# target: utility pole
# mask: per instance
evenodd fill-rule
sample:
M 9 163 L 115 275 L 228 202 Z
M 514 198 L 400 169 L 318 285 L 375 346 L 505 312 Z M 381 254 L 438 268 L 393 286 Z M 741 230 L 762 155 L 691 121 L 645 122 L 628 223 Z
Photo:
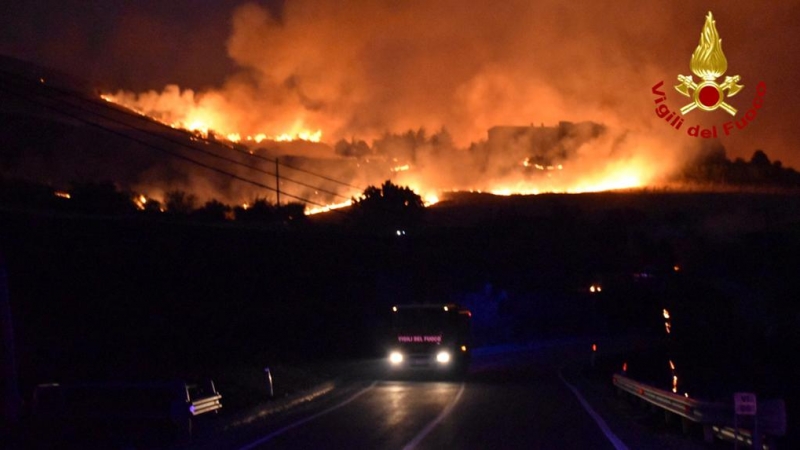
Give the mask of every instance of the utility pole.
M 280 206 L 280 196 L 279 175 L 279 161 L 277 157 L 276 156 L 275 163 L 275 167 L 276 185 L 277 201 L 276 206 Z
M 2 410 L 2 422 L 6 423 L 9 428 L 18 421 L 21 401 L 17 376 L 17 369 L 15 360 L 14 337 L 8 286 L 8 279 L 6 271 L 5 261 L 2 254 L 0 254 L 0 328 L 2 332 L 2 347 L 0 347 L 0 355 L 2 355 L 2 365 L 0 381 L 1 393 L 3 401 Z

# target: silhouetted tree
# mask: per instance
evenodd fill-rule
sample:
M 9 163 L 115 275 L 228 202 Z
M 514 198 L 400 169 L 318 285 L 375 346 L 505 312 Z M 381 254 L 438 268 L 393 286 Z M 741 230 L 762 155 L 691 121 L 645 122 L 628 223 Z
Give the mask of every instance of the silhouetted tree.
M 16 207 L 51 208 L 63 209 L 68 207 L 70 203 L 68 199 L 55 197 L 53 187 L 24 180 L 18 180 L 4 179 L 0 173 L 0 205 L 12 205 Z
M 797 188 L 800 184 L 800 174 L 792 168 L 784 168 L 780 161 L 771 162 L 764 150 L 756 150 L 748 162 L 739 156 L 732 161 L 726 157 L 724 147 L 720 146 L 703 149 L 698 158 L 685 166 L 678 180 L 704 184 L 737 186 L 742 187 L 749 186 L 789 188 Z
M 82 212 L 108 214 L 116 214 L 129 213 L 135 211 L 135 206 L 132 200 L 132 194 L 119 191 L 113 183 L 109 182 L 85 182 L 83 183 L 73 183 L 70 192 L 71 198 L 69 204 L 71 208 Z
M 771 162 L 765 153 L 761 150 L 756 150 L 752 156 L 749 165 L 750 177 L 753 183 L 756 184 L 763 185 L 776 184 L 778 180 L 776 178 L 777 173 L 774 170 Z
M 768 157 L 763 150 L 756 150 L 752 156 L 750 162 L 751 165 L 763 167 L 767 167 L 771 165 L 771 163 Z
M 175 190 L 166 193 L 165 198 L 165 203 L 167 212 L 177 215 L 183 215 L 185 216 L 190 214 L 195 210 L 196 198 L 193 194 L 189 194 L 184 191 L 179 190 Z
M 361 198 L 353 199 L 354 207 L 358 220 L 361 224 L 374 227 L 404 229 L 419 222 L 424 212 L 424 203 L 421 197 L 409 188 L 396 185 L 387 179 L 381 187 L 369 186 L 364 192 Z
M 342 139 L 336 143 L 334 148 L 336 153 L 342 156 L 360 158 L 371 154 L 373 152 L 365 141 L 353 139 L 349 141 Z
M 276 207 L 265 199 L 257 199 L 246 207 L 242 206 L 237 206 L 234 211 L 236 220 L 246 222 L 270 222 L 275 221 L 278 216 Z
M 282 220 L 287 221 L 302 221 L 306 219 L 305 212 L 305 205 L 301 203 L 294 202 L 289 204 L 280 205 L 278 208 L 278 214 Z
M 227 214 L 231 211 L 231 207 L 222 203 L 215 199 L 213 199 L 205 203 L 203 207 L 198 209 L 192 213 L 193 217 L 203 221 L 223 221 L 227 219 Z
M 154 199 L 148 199 L 144 206 L 144 212 L 150 214 L 155 214 L 160 213 L 164 211 L 162 203 Z

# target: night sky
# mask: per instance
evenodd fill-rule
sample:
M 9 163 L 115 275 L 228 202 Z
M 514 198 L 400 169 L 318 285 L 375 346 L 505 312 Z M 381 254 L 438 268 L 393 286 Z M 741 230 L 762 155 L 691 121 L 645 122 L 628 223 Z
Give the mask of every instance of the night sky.
M 758 81 L 767 83 L 765 106 L 747 129 L 722 140 L 730 156 L 749 157 L 757 147 L 794 168 L 800 168 L 800 138 L 795 128 L 800 118 L 800 93 L 795 76 L 800 66 L 800 2 L 781 2 L 779 6 L 757 2 L 698 1 L 657 2 L 564 2 L 372 1 L 349 2 L 297 0 L 267 2 L 217 1 L 35 1 L 6 5 L 0 17 L 0 53 L 68 72 L 109 90 L 160 91 L 169 83 L 198 92 L 212 91 L 226 98 L 248 98 L 243 126 L 260 121 L 257 113 L 299 115 L 325 131 L 325 137 L 369 136 L 423 126 L 433 130 L 446 125 L 461 145 L 484 138 L 487 128 L 496 125 L 554 124 L 560 120 L 591 120 L 656 137 L 655 152 L 674 159 L 695 147 L 698 140 L 672 130 L 655 116 L 651 86 L 663 79 L 671 109 L 680 108 L 687 101 L 672 89 L 678 74 L 690 75 L 689 62 L 708 10 L 714 13 L 728 63 L 728 75 L 740 75 L 745 89 L 729 102 L 743 111 L 750 107 Z M 691 112 L 686 122 L 712 125 L 731 120 L 720 110 L 709 113 Z

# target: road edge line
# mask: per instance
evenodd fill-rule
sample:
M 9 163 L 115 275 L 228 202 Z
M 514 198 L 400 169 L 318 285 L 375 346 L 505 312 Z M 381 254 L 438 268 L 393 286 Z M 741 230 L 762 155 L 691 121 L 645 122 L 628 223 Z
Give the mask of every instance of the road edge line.
M 564 378 L 562 370 L 559 370 L 559 377 L 566 386 L 572 391 L 588 414 L 589 414 L 609 441 L 615 448 L 617 450 L 628 450 L 628 448 L 610 429 L 605 421 L 591 406 L 580 393 L 576 387 L 571 384 Z
M 365 393 L 374 388 L 378 381 L 374 381 L 369 385 L 342 402 L 328 408 L 298 421 L 294 422 L 279 429 L 240 448 L 239 450 L 250 450 L 269 441 L 274 438 L 292 429 L 296 428 L 314 420 L 346 405 L 352 402 Z
M 403 450 L 413 450 L 436 426 L 450 414 L 460 399 L 465 389 L 465 383 L 461 383 L 459 390 L 452 402 L 431 422 L 411 441 L 403 447 Z

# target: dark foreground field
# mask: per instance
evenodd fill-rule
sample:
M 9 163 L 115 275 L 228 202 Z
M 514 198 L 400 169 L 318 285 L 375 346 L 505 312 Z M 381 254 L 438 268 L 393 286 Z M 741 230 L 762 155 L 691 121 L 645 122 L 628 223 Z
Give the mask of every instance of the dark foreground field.
M 247 394 L 260 380 L 254 369 L 319 360 L 380 356 L 384 351 L 382 338 L 389 308 L 394 303 L 455 301 L 472 308 L 476 343 L 530 342 L 543 338 L 583 335 L 618 335 L 636 330 L 664 340 L 648 353 L 632 355 L 630 373 L 667 388 L 672 380 L 666 360 L 673 359 L 680 369 L 681 388 L 698 395 L 726 397 L 735 390 L 753 390 L 766 397 L 786 398 L 790 417 L 796 413 L 798 371 L 791 363 L 799 339 L 800 315 L 793 284 L 800 257 L 800 197 L 774 194 L 708 194 L 628 193 L 499 198 L 461 195 L 429 209 L 424 222 L 403 234 L 317 220 L 298 227 L 245 227 L 228 223 L 200 224 L 155 218 L 71 216 L 5 210 L 0 213 L 0 250 L 5 253 L 22 395 L 28 400 L 35 384 L 56 381 L 213 378 L 241 404 L 260 400 Z M 670 310 L 672 333 L 666 336 L 662 310 Z M 592 284 L 603 287 L 600 293 L 589 292 Z

